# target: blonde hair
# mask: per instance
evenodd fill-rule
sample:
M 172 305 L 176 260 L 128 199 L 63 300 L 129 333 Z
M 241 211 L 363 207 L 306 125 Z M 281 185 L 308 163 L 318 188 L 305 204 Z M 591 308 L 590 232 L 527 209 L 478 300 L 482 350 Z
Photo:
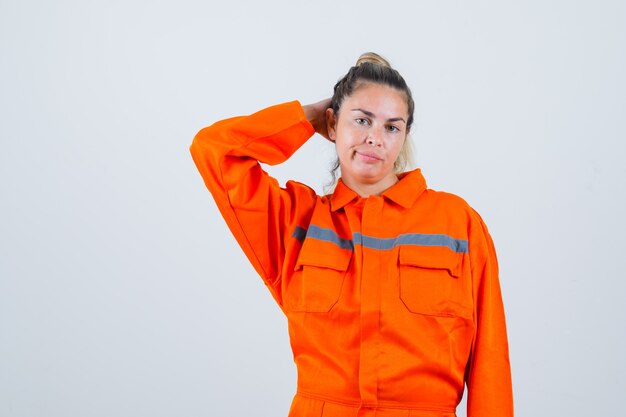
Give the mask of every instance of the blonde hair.
M 386 59 L 379 55 L 373 52 L 366 52 L 361 55 L 356 62 L 355 66 L 359 66 L 367 62 L 370 63 L 380 65 L 391 68 L 390 63 Z

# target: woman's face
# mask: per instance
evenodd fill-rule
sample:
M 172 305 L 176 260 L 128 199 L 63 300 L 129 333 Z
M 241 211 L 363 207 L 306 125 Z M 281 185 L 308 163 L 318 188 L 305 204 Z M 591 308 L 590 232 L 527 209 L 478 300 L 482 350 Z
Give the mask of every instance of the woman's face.
M 342 180 L 346 185 L 358 192 L 357 188 L 365 186 L 371 190 L 373 185 L 379 191 L 371 194 L 380 194 L 398 181 L 394 171 L 394 164 L 400 153 L 407 136 L 408 107 L 404 93 L 386 85 L 367 83 L 357 88 L 351 95 L 345 98 L 337 116 L 330 108 L 327 113 L 329 136 L 335 142 L 341 168 Z

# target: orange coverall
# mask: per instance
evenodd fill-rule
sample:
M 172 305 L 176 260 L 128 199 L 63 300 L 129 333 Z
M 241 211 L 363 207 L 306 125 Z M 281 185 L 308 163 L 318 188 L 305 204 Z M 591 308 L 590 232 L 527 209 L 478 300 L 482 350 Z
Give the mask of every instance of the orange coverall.
M 315 133 L 298 101 L 267 108 L 249 116 L 226 119 L 199 131 L 191 146 L 191 154 L 231 231 L 286 316 L 299 381 L 289 417 L 417 416 L 452 417 L 468 383 L 468 417 L 513 417 L 513 401 L 505 321 L 494 247 L 482 218 L 458 196 L 428 189 L 419 169 L 403 174 L 400 181 L 381 195 L 362 198 L 339 181 L 332 195 L 318 196 L 310 187 L 290 180 L 283 188 L 259 166 L 259 161 L 273 165 L 284 161 Z

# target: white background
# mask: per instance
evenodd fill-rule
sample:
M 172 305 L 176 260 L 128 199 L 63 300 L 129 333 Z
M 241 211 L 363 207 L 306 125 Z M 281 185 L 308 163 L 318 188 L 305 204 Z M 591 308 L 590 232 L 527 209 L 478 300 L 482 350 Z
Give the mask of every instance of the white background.
M 0 1 L 0 415 L 8 417 L 55 416 L 286 416 L 295 387 L 295 373 L 283 316 L 231 237 L 187 151 L 195 132 L 214 121 L 296 98 L 307 103 L 330 96 L 332 87 L 364 51 L 373 50 L 387 57 L 411 85 L 416 101 L 416 123 L 413 133 L 418 162 L 431 187 L 459 194 L 482 214 L 497 245 L 508 322 L 517 416 L 622 416 L 626 379 L 626 261 L 624 239 L 626 235 L 626 3 L 622 1 L 260 1 Z M 315 136 L 287 163 L 271 173 L 306 182 L 321 192 L 333 153 L 331 145 Z

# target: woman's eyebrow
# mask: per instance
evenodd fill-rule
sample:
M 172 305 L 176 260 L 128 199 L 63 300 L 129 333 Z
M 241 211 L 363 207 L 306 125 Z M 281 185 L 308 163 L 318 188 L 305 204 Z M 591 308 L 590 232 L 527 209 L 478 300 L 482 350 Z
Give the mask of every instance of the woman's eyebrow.
M 359 111 L 363 113 L 369 117 L 375 117 L 374 113 L 371 112 L 360 108 L 355 108 L 357 109 L 351 109 L 351 111 Z
M 359 108 L 354 108 L 356 109 L 351 109 L 351 111 L 357 111 L 361 112 L 367 116 L 373 118 L 375 118 L 375 114 L 369 111 Z M 406 122 L 404 118 L 400 117 L 394 117 L 396 118 L 391 118 L 386 121 L 390 122 L 401 121 L 405 123 L 406 125 Z

